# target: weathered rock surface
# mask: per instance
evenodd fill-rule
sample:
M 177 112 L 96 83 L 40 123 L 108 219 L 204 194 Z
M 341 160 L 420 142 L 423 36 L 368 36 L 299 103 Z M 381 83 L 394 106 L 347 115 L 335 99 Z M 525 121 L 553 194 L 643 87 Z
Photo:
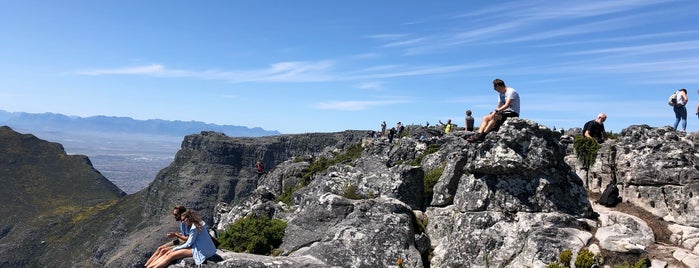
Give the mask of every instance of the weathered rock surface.
M 71 252 L 57 244 L 46 244 L 56 254 L 65 254 L 73 258 L 54 267 L 137 267 L 142 265 L 153 250 L 165 240 L 162 234 L 175 228 L 169 212 L 174 205 L 183 204 L 200 212 L 207 221 L 222 229 L 248 214 L 264 215 L 287 221 L 287 227 L 278 258 L 219 250 L 223 261 L 207 263 L 204 267 L 388 267 L 401 257 L 408 267 L 542 267 L 555 260 L 563 249 L 575 252 L 587 247 L 595 251 L 644 252 L 651 248 L 666 248 L 670 259 L 653 260 L 655 265 L 696 267 L 699 200 L 697 189 L 699 177 L 696 161 L 695 135 L 682 136 L 666 127 L 632 126 L 622 131 L 618 139 L 605 142 L 589 174 L 580 168 L 572 150 L 572 139 L 527 119 L 510 119 L 481 143 L 466 143 L 461 132 L 444 135 L 438 131 L 416 127 L 407 127 L 408 136 L 395 139 L 390 145 L 385 138 L 371 139 L 362 131 L 322 134 L 308 134 L 255 138 L 231 138 L 219 133 L 207 132 L 186 137 L 172 165 L 162 170 L 147 189 L 120 199 L 109 207 L 85 216 L 80 228 L 89 228 L 90 233 L 65 231 L 60 241 L 81 241 L 81 252 Z M 624 200 L 670 222 L 671 245 L 658 245 L 641 218 L 592 206 L 585 191 L 599 192 L 613 177 L 618 181 Z M 345 152 L 358 142 L 363 145 L 361 157 L 350 161 L 332 165 L 309 176 L 308 172 L 321 157 L 332 158 Z M 258 178 L 253 165 L 260 158 L 269 171 Z M 424 188 L 425 179 L 438 178 L 431 192 Z M 276 201 L 293 189 L 289 204 Z M 193 267 L 192 259 L 186 259 L 175 266 Z M 427 139 L 423 142 L 416 140 L 421 134 Z
M 623 201 L 641 208 L 670 223 L 669 229 L 673 234 L 670 240 L 674 245 L 662 247 L 678 253 L 674 257 L 689 267 L 699 267 L 688 263 L 697 258 L 696 245 L 694 241 L 695 231 L 699 224 L 699 172 L 697 158 L 697 133 L 685 135 L 669 127 L 653 128 L 646 125 L 636 125 L 624 129 L 616 140 L 608 140 L 602 146 L 594 164 L 587 173 L 577 161 L 572 151 L 572 144 L 570 140 L 566 160 L 582 178 L 589 191 L 601 193 L 608 183 L 616 181 Z M 619 244 L 630 241 L 631 237 L 618 234 L 625 228 L 636 228 L 628 226 L 619 227 L 612 233 L 620 236 L 616 242 L 599 244 L 605 249 L 620 252 L 629 250 Z M 641 241 L 636 241 L 638 245 L 645 244 Z M 644 225 L 639 222 L 631 226 Z M 625 229 L 629 233 L 636 232 Z
M 335 165 L 314 176 L 309 184 L 294 193 L 291 207 L 272 204 L 271 200 L 251 202 L 247 200 L 220 217 L 219 229 L 250 213 L 262 213 L 289 221 L 282 247 L 283 255 L 318 259 L 328 266 L 353 267 L 383 267 L 392 265 L 401 257 L 409 267 L 424 267 L 428 261 L 431 267 L 505 266 L 509 267 L 540 266 L 553 261 L 561 250 L 583 248 L 592 237 L 586 222 L 578 219 L 593 216 L 583 185 L 564 160 L 566 148 L 557 141 L 561 135 L 526 119 L 512 119 L 481 144 L 469 144 L 459 136 L 449 135 L 424 143 L 410 138 L 398 139 L 391 145 L 384 138 L 366 142 L 363 155 L 350 164 Z M 298 181 L 302 167 L 310 165 L 287 161 L 277 167 L 289 173 L 272 172 L 263 178 L 257 192 L 279 196 L 284 185 Z M 423 201 L 424 193 L 423 184 L 426 171 L 443 167 L 442 175 L 434 188 L 434 199 Z M 345 188 L 350 185 L 363 200 L 350 200 L 343 197 Z M 424 156 L 429 143 L 440 147 L 439 151 Z M 423 231 L 417 227 L 418 219 L 428 223 Z

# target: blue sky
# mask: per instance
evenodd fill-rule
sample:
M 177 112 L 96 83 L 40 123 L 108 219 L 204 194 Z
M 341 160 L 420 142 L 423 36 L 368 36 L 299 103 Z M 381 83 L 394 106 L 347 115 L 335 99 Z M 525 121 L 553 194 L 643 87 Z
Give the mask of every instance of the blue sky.
M 699 99 L 699 1 L 265 1 L 11 1 L 0 1 L 0 109 L 13 112 L 51 112 L 79 116 L 125 116 L 137 119 L 166 119 L 259 127 L 284 133 L 329 132 L 351 129 L 379 129 L 380 123 L 433 124 L 450 118 L 462 127 L 465 110 L 471 109 L 478 125 L 483 115 L 494 109 L 498 99 L 491 80 L 499 77 L 521 94 L 522 116 L 552 128 L 580 127 L 601 112 L 608 113 L 607 129 L 617 132 L 630 125 L 645 124 L 656 127 L 673 124 L 675 115 L 665 101 L 674 90 L 685 87 L 690 93 L 688 131 L 699 131 L 699 119 L 694 115 Z

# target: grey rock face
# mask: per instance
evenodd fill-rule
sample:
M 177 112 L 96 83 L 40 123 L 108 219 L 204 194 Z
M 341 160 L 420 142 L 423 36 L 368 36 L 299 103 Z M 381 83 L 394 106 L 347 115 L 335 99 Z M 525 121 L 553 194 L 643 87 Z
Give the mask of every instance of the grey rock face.
M 311 182 L 294 193 L 292 206 L 265 206 L 279 210 L 271 214 L 289 222 L 281 248 L 288 257 L 312 257 L 329 266 L 352 267 L 384 267 L 392 265 L 400 257 L 408 267 L 422 267 L 428 260 L 431 267 L 503 266 L 508 267 L 540 266 L 554 260 L 562 249 L 579 249 L 586 245 L 592 236 L 586 222 L 577 219 L 592 216 L 592 211 L 581 182 L 564 161 L 566 147 L 559 144 L 559 134 L 526 119 L 509 119 L 499 130 L 490 134 L 485 142 L 472 145 L 456 135 L 450 135 L 425 143 L 406 138 L 388 144 L 385 139 L 365 140 L 363 156 L 349 164 L 334 165 L 312 177 Z M 299 176 L 300 170 L 310 165 L 287 161 L 279 165 L 280 173 L 274 171 L 265 178 L 276 182 L 263 186 L 277 192 L 282 184 Z M 440 167 L 445 168 L 433 190 L 435 195 L 428 206 L 423 199 L 425 171 Z M 221 217 L 220 227 L 232 224 L 234 219 L 259 207 L 262 202 L 244 202 Z M 362 200 L 352 200 L 342 197 L 350 184 Z M 439 151 L 424 156 L 429 143 L 440 147 Z
M 599 152 L 595 164 L 590 168 L 587 186 L 591 191 L 601 192 L 606 184 L 612 181 L 615 176 L 619 186 L 623 200 L 634 204 L 668 221 L 688 226 L 699 227 L 699 172 L 697 158 L 696 135 L 683 136 L 668 126 L 661 128 L 652 128 L 646 125 L 629 126 L 621 132 L 618 139 L 605 142 Z M 571 157 L 567 161 L 572 165 L 580 165 Z M 584 177 L 584 171 L 577 167 L 578 173 Z

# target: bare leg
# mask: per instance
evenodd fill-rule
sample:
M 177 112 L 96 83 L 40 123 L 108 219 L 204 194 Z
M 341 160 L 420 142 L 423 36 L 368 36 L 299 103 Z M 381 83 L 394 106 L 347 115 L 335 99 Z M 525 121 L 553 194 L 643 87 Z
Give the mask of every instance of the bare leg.
M 485 115 L 482 119 L 482 120 L 481 124 L 478 130 L 479 133 L 486 133 L 491 129 L 488 129 L 493 127 L 491 126 L 490 126 L 494 120 L 493 119 L 493 113 L 492 113 Z
M 168 249 L 172 247 L 170 243 L 171 242 L 168 242 L 158 247 L 153 254 L 145 264 L 146 268 L 147 267 L 157 259 L 167 252 Z
M 192 250 L 188 248 L 186 249 L 182 249 L 175 251 L 170 250 L 164 255 L 158 259 L 147 268 L 163 268 L 168 266 L 172 261 L 192 256 Z

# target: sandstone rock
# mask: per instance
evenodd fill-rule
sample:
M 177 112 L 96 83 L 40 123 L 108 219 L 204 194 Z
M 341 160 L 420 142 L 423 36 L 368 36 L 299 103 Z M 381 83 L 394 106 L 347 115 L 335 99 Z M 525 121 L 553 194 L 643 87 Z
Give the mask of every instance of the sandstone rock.
M 611 211 L 606 212 L 600 212 L 599 220 L 602 226 L 596 230 L 595 237 L 598 241 L 601 248 L 612 251 L 626 253 L 642 253 L 647 247 L 655 242 L 653 231 L 644 221 L 637 217 L 619 212 Z

